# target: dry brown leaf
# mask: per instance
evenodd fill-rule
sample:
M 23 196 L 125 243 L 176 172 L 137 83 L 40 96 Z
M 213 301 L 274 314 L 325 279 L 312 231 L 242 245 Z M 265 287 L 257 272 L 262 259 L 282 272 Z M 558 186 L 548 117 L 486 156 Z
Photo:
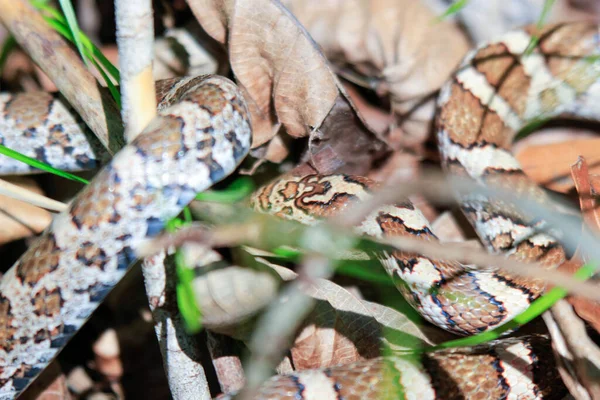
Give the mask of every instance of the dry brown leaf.
M 433 94 L 444 83 L 469 48 L 465 35 L 451 22 L 435 22 L 436 14 L 421 1 L 407 0 L 284 0 L 283 2 L 307 29 L 329 59 L 340 65 L 349 64 L 365 78 L 367 86 L 374 86 L 380 95 L 390 94 L 393 111 L 398 115 L 400 127 L 408 134 L 398 139 L 397 145 L 412 146 L 420 144 L 427 138 L 435 107 Z
M 306 293 L 319 300 L 307 320 L 305 326 L 297 337 L 291 350 L 292 358 L 296 369 L 322 368 L 338 364 L 345 364 L 360 360 L 380 356 L 381 340 L 382 336 L 381 327 L 361 301 L 343 288 L 330 281 L 320 279 L 317 284 L 308 289 Z
M 394 116 L 387 111 L 368 103 L 353 85 L 347 83 L 343 85 L 347 93 L 352 100 L 356 108 L 374 131 L 381 135 L 387 133 L 394 121 Z M 401 130 L 397 134 L 402 135 Z
M 381 355 L 383 345 L 398 350 L 448 340 L 449 334 L 430 326 L 417 324 L 396 309 L 360 299 L 344 288 L 331 281 L 322 279 L 306 290 L 307 294 L 318 300 L 317 305 L 306 321 L 304 327 L 297 337 L 291 351 L 295 369 L 321 368 L 339 364 L 344 364 Z
M 580 201 L 580 205 L 586 225 L 592 229 L 600 232 L 600 210 L 597 205 L 596 202 L 600 188 L 600 177 L 590 174 L 585 158 L 579 157 L 578 161 L 571 168 L 571 173 L 576 186 Z M 567 300 L 571 303 L 578 315 L 592 325 L 596 331 L 600 332 L 600 304 L 585 298 L 574 296 L 570 296 Z M 560 266 L 561 270 L 573 273 L 583 264 L 577 254 L 571 259 Z
M 436 343 L 448 339 L 449 334 L 431 326 L 417 324 L 396 309 L 363 300 L 335 283 L 324 279 L 318 279 L 305 289 L 305 293 L 317 300 L 317 304 L 304 323 L 291 348 L 292 361 L 295 369 L 319 368 L 356 361 L 381 355 L 382 346 L 386 345 L 395 349 L 403 349 L 418 346 L 424 343 Z M 253 264 L 260 264 L 271 269 L 285 281 L 294 280 L 297 275 L 290 270 L 279 266 L 257 256 Z M 241 326 L 236 329 L 230 328 L 225 333 L 241 339 L 250 331 L 249 326 Z M 254 291 L 260 291 L 262 286 L 245 284 Z M 400 300 L 401 294 L 393 292 Z M 262 295 L 250 294 L 250 298 Z M 202 307 L 204 316 L 207 311 Z
M 261 151 L 255 154 L 276 162 L 282 160 L 288 152 L 287 143 L 291 138 L 310 137 L 308 157 L 322 174 L 338 171 L 350 173 L 359 173 L 367 171 L 371 163 L 385 148 L 384 142 L 379 141 L 356 112 L 338 80 L 317 46 L 291 13 L 277 0 L 188 0 L 189 4 L 200 23 L 212 37 L 228 46 L 231 66 L 248 102 L 251 113 L 254 136 L 252 147 Z M 282 126 L 288 136 L 273 140 L 279 133 Z
M 515 154 L 526 174 L 539 184 L 560 192 L 568 192 L 573 186 L 573 179 L 571 179 L 571 164 L 580 156 L 585 157 L 592 173 L 600 173 L 600 139 L 596 138 L 588 139 L 582 139 L 580 135 L 563 131 L 560 136 L 554 135 L 550 132 L 545 136 L 538 136 L 534 139 L 539 143 L 545 139 L 553 141 L 562 140 L 558 143 L 546 143 L 538 145 L 530 145 L 523 148 L 523 143 Z
M 194 279 L 193 286 L 196 303 L 202 311 L 202 323 L 206 328 L 220 333 L 231 334 L 237 337 L 243 336 L 243 332 L 237 332 L 237 327 L 251 318 L 274 298 L 280 282 L 274 275 L 265 271 L 259 271 L 254 269 L 235 266 L 226 266 L 226 267 L 210 270 Z
M 587 225 L 598 232 L 600 232 L 600 209 L 597 204 L 598 195 L 600 192 L 600 176 L 593 174 L 588 168 L 588 164 L 586 158 L 582 156 L 578 158 L 577 162 L 571 166 L 571 172 L 580 200 L 580 207 L 585 221 Z
M 51 222 L 52 214 L 45 210 L 21 201 L 2 195 L 0 195 L 0 244 L 1 244 L 27 237 L 40 233 Z M 34 180 L 30 178 L 20 177 L 4 178 L 10 182 L 39 194 L 44 194 Z

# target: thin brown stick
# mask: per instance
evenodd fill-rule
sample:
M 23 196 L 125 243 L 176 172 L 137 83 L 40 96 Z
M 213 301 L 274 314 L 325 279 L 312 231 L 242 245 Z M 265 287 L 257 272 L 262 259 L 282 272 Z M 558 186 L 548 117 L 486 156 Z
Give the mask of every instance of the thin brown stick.
M 304 238 L 317 235 L 315 230 L 320 229 L 319 238 L 346 237 L 350 240 L 353 236 L 346 230 L 324 223 L 315 227 L 299 225 L 291 230 L 288 222 L 248 211 L 246 212 L 257 217 L 242 224 L 231 223 L 223 218 L 224 225 L 218 226 L 210 230 L 198 226 L 183 229 L 177 233 L 160 236 L 144 245 L 143 254 L 152 254 L 171 246 L 177 247 L 186 242 L 195 242 L 210 247 L 229 247 L 243 244 L 258 248 L 269 249 L 279 246 L 292 246 L 301 247 Z M 369 237 L 369 240 L 403 251 L 420 254 L 433 259 L 454 260 L 467 264 L 466 268 L 478 268 L 471 265 L 476 265 L 493 270 L 497 268 L 505 271 L 513 275 L 537 279 L 551 285 L 562 287 L 570 293 L 594 300 L 600 301 L 600 291 L 598 285 L 592 282 L 582 282 L 573 278 L 571 274 L 556 270 L 550 270 L 536 263 L 525 263 L 499 255 L 491 254 L 484 250 L 469 248 L 403 236 L 378 239 Z M 321 254 L 333 260 L 345 254 L 339 249 L 322 249 Z M 236 214 L 239 218 L 243 213 L 236 208 Z M 320 249 L 309 249 L 314 252 Z
M 600 237 L 586 229 L 582 231 L 581 227 L 582 221 L 579 210 L 555 201 L 548 196 L 541 200 L 521 195 L 515 195 L 503 186 L 480 185 L 469 179 L 456 176 L 448 177 L 440 173 L 429 171 L 422 176 L 418 182 L 407 182 L 393 179 L 369 199 L 356 205 L 345 212 L 330 220 L 333 225 L 346 229 L 355 225 L 366 218 L 374 210 L 385 204 L 394 204 L 400 201 L 404 201 L 410 194 L 421 193 L 432 201 L 442 204 L 451 204 L 457 201 L 455 195 L 480 195 L 513 204 L 525 215 L 542 220 L 548 224 L 544 229 L 552 228 L 562 233 L 559 240 L 569 251 L 574 252 L 577 248 L 592 260 L 600 260 Z
M 20 45 L 49 77 L 107 149 L 112 154 L 123 146 L 123 130 L 118 108 L 108 92 L 102 89 L 92 75 L 86 68 L 80 58 L 62 38 L 46 23 L 41 15 L 31 6 L 27 0 L 0 0 L 0 20 L 15 38 Z
M 491 270 L 497 268 L 516 276 L 538 279 L 550 285 L 562 287 L 570 293 L 594 300 L 600 301 L 600 288 L 597 284 L 575 280 L 571 274 L 556 270 L 550 270 L 537 263 L 524 263 L 504 256 L 494 255 L 481 250 L 459 246 L 452 246 L 435 242 L 425 241 L 410 237 L 394 237 L 377 240 L 378 242 L 392 246 L 403 251 L 412 252 L 434 259 L 440 259 L 455 260 L 465 264 L 485 266 Z

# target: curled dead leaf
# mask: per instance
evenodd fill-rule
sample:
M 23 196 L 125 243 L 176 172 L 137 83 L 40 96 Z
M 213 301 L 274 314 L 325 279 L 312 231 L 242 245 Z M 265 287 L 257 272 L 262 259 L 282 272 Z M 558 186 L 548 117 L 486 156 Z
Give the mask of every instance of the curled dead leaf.
M 304 322 L 294 341 L 290 351 L 294 369 L 319 368 L 371 358 L 381 355 L 383 346 L 399 349 L 413 348 L 426 344 L 436 343 L 449 338 L 448 334 L 434 327 L 420 325 L 395 308 L 365 301 L 346 289 L 331 281 L 324 279 L 316 279 L 303 288 L 304 293 L 317 301 L 315 307 Z M 256 276 L 257 272 L 255 268 L 259 266 L 270 269 L 284 281 L 294 280 L 297 276 L 293 271 L 246 252 L 235 252 L 246 261 L 242 262 L 254 268 L 224 267 L 220 273 L 226 272 L 226 279 L 216 276 L 214 271 L 207 271 L 202 285 L 195 286 L 197 299 L 203 293 L 201 298 L 208 298 L 201 306 L 206 327 L 243 340 L 247 340 L 251 327 L 240 322 L 250 320 L 249 316 L 260 311 L 255 298 L 275 300 L 276 294 L 269 290 L 264 290 L 264 286 Z M 222 286 L 243 286 L 248 291 L 235 294 L 234 305 L 242 311 L 232 310 L 230 298 L 224 306 L 221 297 L 222 292 L 230 293 L 231 289 L 218 289 Z M 244 314 L 244 319 L 230 318 L 240 312 Z M 403 301 L 399 293 L 394 293 L 397 300 Z M 213 319 L 219 323 L 213 323 Z
M 380 355 L 381 341 L 381 327 L 369 312 L 362 304 L 360 300 L 343 288 L 330 281 L 320 280 L 307 289 L 307 294 L 318 300 L 316 306 L 307 319 L 303 328 L 297 337 L 291 350 L 292 357 L 295 368 L 300 369 L 318 368 L 350 363 L 358 360 L 376 357 Z
M 395 350 L 403 350 L 448 340 L 451 335 L 427 324 L 419 324 L 397 309 L 387 305 L 383 305 L 363 300 L 348 290 L 329 280 L 321 279 L 306 289 L 306 293 L 317 300 L 317 305 L 306 320 L 291 349 L 293 362 L 296 369 L 322 368 L 376 357 L 383 355 L 386 347 Z M 412 312 L 399 293 L 394 293 L 395 298 Z
M 428 135 L 435 108 L 434 94 L 446 80 L 469 48 L 469 43 L 460 29 L 449 21 L 436 21 L 436 13 L 421 1 L 405 0 L 336 0 L 324 2 L 317 0 L 284 0 L 283 2 L 300 21 L 321 47 L 326 56 L 341 68 L 349 65 L 365 78 L 363 85 L 373 88 L 380 95 L 389 95 L 393 110 L 405 135 L 395 139 L 395 145 L 412 146 L 421 144 Z
M 253 131 L 253 148 L 267 147 L 261 154 L 271 161 L 279 162 L 288 152 L 286 140 L 273 141 L 283 127 L 290 138 L 310 137 L 320 144 L 327 141 L 327 158 L 336 156 L 336 160 L 323 162 L 321 146 L 315 145 L 309 146 L 308 157 L 322 173 L 341 171 L 358 173 L 357 168 L 367 171 L 371 163 L 386 147 L 367 126 L 355 109 L 319 48 L 294 16 L 278 0 L 255 0 L 221 1 L 196 0 L 189 3 L 197 19 L 211 36 L 228 46 L 231 66 L 238 82 L 243 91 L 251 112 Z M 338 132 L 341 121 L 339 115 L 344 115 L 342 131 Z M 356 143 L 360 146 L 347 147 L 348 143 Z M 355 161 L 358 156 L 362 158 L 361 165 Z M 357 118 L 347 118 L 353 113 Z

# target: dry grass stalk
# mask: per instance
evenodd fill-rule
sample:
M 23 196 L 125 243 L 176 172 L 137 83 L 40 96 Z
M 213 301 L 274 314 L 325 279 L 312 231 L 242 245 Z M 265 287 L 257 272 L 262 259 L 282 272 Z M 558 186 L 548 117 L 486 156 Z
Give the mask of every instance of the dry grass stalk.
M 59 212 L 66 211 L 67 205 L 61 202 L 52 199 L 19 186 L 0 179 L 0 194 L 17 199 L 48 210 Z

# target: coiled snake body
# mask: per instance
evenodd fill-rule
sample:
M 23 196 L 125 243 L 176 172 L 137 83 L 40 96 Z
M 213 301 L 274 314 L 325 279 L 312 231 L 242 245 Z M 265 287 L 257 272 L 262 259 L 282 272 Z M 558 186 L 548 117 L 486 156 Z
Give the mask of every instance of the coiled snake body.
M 5 275 L 0 285 L 0 398 L 13 398 L 39 373 L 80 327 L 136 257 L 140 244 L 161 231 L 166 220 L 176 215 L 197 194 L 233 171 L 249 150 L 250 126 L 244 101 L 233 84 L 223 78 L 209 77 L 162 82 L 158 86 L 164 98 L 159 115 L 134 142 L 122 149 L 24 255 Z M 513 32 L 470 53 L 440 95 L 437 131 L 443 163 L 450 172 L 473 177 L 477 182 L 509 185 L 513 191 L 532 194 L 544 202 L 544 192 L 528 180 L 509 151 L 514 134 L 531 119 L 565 114 L 600 119 L 598 65 L 589 57 L 598 54 L 598 27 L 588 24 L 567 24 Z M 259 398 L 333 399 L 398 398 L 400 392 L 407 398 L 559 398 L 563 393 L 545 338 L 535 337 L 502 340 L 484 347 L 430 354 L 416 361 L 402 358 L 371 359 L 357 364 L 272 378 L 263 388 Z M 471 334 L 500 325 L 525 309 L 544 290 L 538 283 L 516 278 L 488 268 L 481 270 L 410 254 L 399 253 L 381 258 L 385 266 L 407 298 L 424 317 L 443 328 L 459 334 Z M 558 265 L 566 256 L 555 238 L 537 231 L 544 223 L 527 218 L 507 205 L 486 197 L 463 197 L 461 206 L 490 250 L 506 252 L 519 259 L 540 261 L 549 266 Z M 282 214 L 305 214 L 317 206 L 325 210 L 342 197 L 357 197 L 368 185 L 364 179 L 341 176 L 287 177 L 263 188 L 255 197 L 256 207 Z M 86 143 L 81 132 L 68 132 L 58 117 L 41 118 L 28 111 L 13 119 L 14 99 L 3 100 L 6 123 L 13 129 L 24 129 L 38 143 L 36 155 L 52 162 L 64 141 Z M 361 227 L 366 234 L 412 234 L 431 241 L 435 238 L 422 214 L 408 203 L 375 211 Z M 88 148 L 66 150 L 76 167 L 92 164 L 94 144 L 87 144 Z M 535 32 L 538 43 L 531 54 L 523 56 Z M 60 109 L 53 105 L 39 108 L 48 115 Z

